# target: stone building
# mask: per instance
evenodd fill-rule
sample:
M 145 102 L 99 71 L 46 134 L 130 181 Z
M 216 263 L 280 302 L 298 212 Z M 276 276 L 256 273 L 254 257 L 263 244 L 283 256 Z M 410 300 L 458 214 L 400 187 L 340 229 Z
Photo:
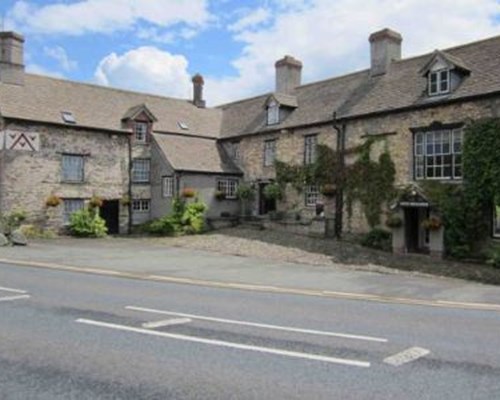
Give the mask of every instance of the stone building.
M 43 200 L 53 193 L 65 200 L 58 216 L 59 220 L 94 195 L 104 198 L 106 212 L 119 220 L 120 231 L 125 232 L 131 224 L 140 223 L 169 212 L 172 198 L 186 188 L 194 188 L 210 207 L 211 216 L 240 213 L 236 192 L 241 179 L 255 188 L 256 196 L 251 214 L 264 216 L 277 209 L 292 209 L 306 217 L 313 217 L 324 200 L 317 185 L 308 185 L 302 193 L 289 193 L 285 205 L 267 200 L 263 194 L 267 185 L 275 179 L 274 160 L 303 164 L 314 163 L 318 142 L 334 148 L 340 143 L 349 150 L 372 138 L 379 138 L 373 149 L 373 158 L 385 148 L 396 163 L 396 184 L 403 186 L 415 184 L 415 198 L 397 204 L 404 223 L 402 229 L 395 234 L 395 250 L 402 252 L 421 251 L 442 252 L 442 231 L 432 235 L 422 227 L 422 221 L 435 211 L 418 192 L 418 181 L 429 180 L 461 182 L 461 150 L 464 125 L 470 120 L 500 116 L 500 36 L 402 60 L 402 37 L 396 32 L 386 29 L 370 35 L 371 64 L 367 69 L 314 83 L 301 84 L 302 63 L 289 55 L 276 62 L 276 84 L 273 92 L 208 109 L 203 98 L 203 78 L 198 75 L 193 78 L 193 99 L 189 101 L 149 95 L 48 78 L 24 73 L 22 57 L 23 36 L 12 33 L 0 33 L 0 99 L 1 133 L 0 208 L 4 213 L 19 207 L 29 211 L 34 219 L 47 218 Z M 343 219 L 343 231 L 362 232 L 367 230 L 367 221 L 358 206 L 351 217 Z M 491 225 L 493 235 L 500 235 L 499 215 L 493 213 Z

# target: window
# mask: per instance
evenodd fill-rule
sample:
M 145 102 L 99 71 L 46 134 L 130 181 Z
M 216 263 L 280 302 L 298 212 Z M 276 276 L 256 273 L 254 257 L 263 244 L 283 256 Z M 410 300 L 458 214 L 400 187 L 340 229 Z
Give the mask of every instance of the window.
M 274 139 L 272 140 L 266 140 L 264 143 L 264 166 L 272 166 L 275 160 L 276 146 L 276 140 Z
M 232 142 L 231 145 L 231 156 L 232 160 L 237 161 L 241 160 L 240 159 L 240 143 L 238 142 Z
M 133 200 L 132 203 L 132 210 L 135 212 L 149 212 L 150 210 L 150 200 L 138 199 L 140 200 Z
M 267 125 L 272 125 L 280 123 L 279 118 L 279 104 L 274 101 L 271 101 L 268 106 L 267 111 Z
M 304 141 L 304 164 L 308 165 L 314 163 L 316 160 L 317 137 L 317 135 L 316 134 L 314 135 L 309 135 L 305 136 Z
M 81 199 L 64 199 L 63 202 L 64 207 L 63 214 L 63 221 L 66 226 L 70 223 L 70 218 L 71 214 L 84 208 L 84 201 Z
M 136 142 L 145 143 L 147 142 L 148 128 L 148 124 L 145 122 L 135 122 L 134 126 L 134 130 L 135 138 Z
M 317 185 L 307 185 L 305 189 L 305 202 L 306 206 L 316 206 L 316 205 L 319 201 L 320 197 L 319 186 Z
M 236 199 L 237 197 L 238 180 L 234 179 L 221 179 L 217 181 L 217 190 L 223 193 L 224 193 L 226 199 Z
M 173 197 L 174 188 L 173 187 L 174 180 L 173 177 L 163 177 L 162 180 L 162 189 L 163 197 L 166 198 Z
M 438 95 L 448 93 L 450 90 L 450 72 L 447 68 L 443 70 L 435 71 L 429 73 L 429 95 Z
M 461 157 L 462 149 L 463 133 L 462 129 L 444 130 L 416 133 L 414 139 L 414 173 L 416 179 L 462 179 L 462 161 Z
M 79 183 L 84 181 L 84 157 L 81 155 L 75 155 L 63 154 L 62 159 L 62 181 L 65 182 Z
M 135 183 L 149 183 L 150 179 L 150 159 L 134 159 L 132 167 L 132 181 Z
M 61 111 L 61 116 L 64 122 L 67 123 L 72 124 L 76 124 L 76 120 L 74 116 L 71 112 L 63 111 L 62 113 Z
M 494 205 L 493 208 L 493 236 L 497 238 L 500 238 L 500 205 Z
M 180 121 L 178 121 L 178 125 L 180 129 L 185 130 L 189 130 L 189 126 L 184 122 Z

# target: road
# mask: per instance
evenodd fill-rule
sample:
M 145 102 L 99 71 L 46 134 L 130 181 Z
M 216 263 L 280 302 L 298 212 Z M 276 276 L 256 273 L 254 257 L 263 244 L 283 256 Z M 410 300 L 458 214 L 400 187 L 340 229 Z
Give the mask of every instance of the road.
M 335 399 L 500 399 L 500 312 L 467 310 L 283 294 L 166 283 L 0 264 L 0 399 Z

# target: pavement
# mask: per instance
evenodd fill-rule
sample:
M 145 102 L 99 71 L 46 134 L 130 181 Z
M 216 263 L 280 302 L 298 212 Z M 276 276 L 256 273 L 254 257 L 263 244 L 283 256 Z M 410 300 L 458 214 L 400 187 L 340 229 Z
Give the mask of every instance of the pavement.
M 25 247 L 12 247 L 0 248 L 0 262 L 101 274 L 171 282 L 288 293 L 298 292 L 305 294 L 389 302 L 410 303 L 469 308 L 492 309 L 500 311 L 500 287 L 475 283 L 454 279 L 417 274 L 405 271 L 384 272 L 358 270 L 345 266 L 317 266 L 271 261 L 257 257 L 246 257 L 222 255 L 218 253 L 166 246 L 148 238 L 108 238 L 104 240 L 61 238 L 53 240 L 38 240 Z

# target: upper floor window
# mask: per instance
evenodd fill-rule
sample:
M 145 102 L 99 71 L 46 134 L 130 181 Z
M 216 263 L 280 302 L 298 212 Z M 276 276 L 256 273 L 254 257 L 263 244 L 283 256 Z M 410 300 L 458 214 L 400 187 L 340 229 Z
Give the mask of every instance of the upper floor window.
M 276 141 L 277 140 L 274 139 L 270 140 L 266 140 L 264 143 L 264 166 L 271 166 L 274 164 L 276 152 Z
M 164 198 L 168 198 L 173 197 L 174 191 L 174 179 L 172 176 L 162 177 L 162 193 Z
M 132 165 L 132 182 L 137 183 L 150 183 L 150 159 L 134 159 Z
M 414 171 L 416 179 L 462 179 L 462 153 L 463 129 L 446 129 L 434 131 L 416 133 L 414 137 Z
M 148 124 L 145 122 L 135 122 L 134 125 L 134 129 L 135 141 L 141 143 L 145 143 L 147 142 L 148 128 Z
M 226 199 L 236 199 L 237 195 L 238 181 L 237 179 L 219 179 L 217 182 L 217 190 L 223 193 L 224 193 Z
M 79 183 L 84 181 L 84 156 L 80 155 L 74 155 L 64 154 L 62 157 L 62 181 L 64 182 Z
M 445 94 L 450 92 L 450 69 L 443 69 L 436 71 L 431 71 L 428 76 L 429 82 L 429 95 L 436 95 Z
M 267 125 L 272 125 L 280 123 L 279 118 L 279 105 L 276 101 L 272 101 L 268 104 L 267 113 Z
M 314 163 L 316 160 L 316 156 L 317 140 L 318 136 L 315 134 L 313 135 L 309 135 L 305 136 L 304 141 L 304 164 L 308 165 Z

